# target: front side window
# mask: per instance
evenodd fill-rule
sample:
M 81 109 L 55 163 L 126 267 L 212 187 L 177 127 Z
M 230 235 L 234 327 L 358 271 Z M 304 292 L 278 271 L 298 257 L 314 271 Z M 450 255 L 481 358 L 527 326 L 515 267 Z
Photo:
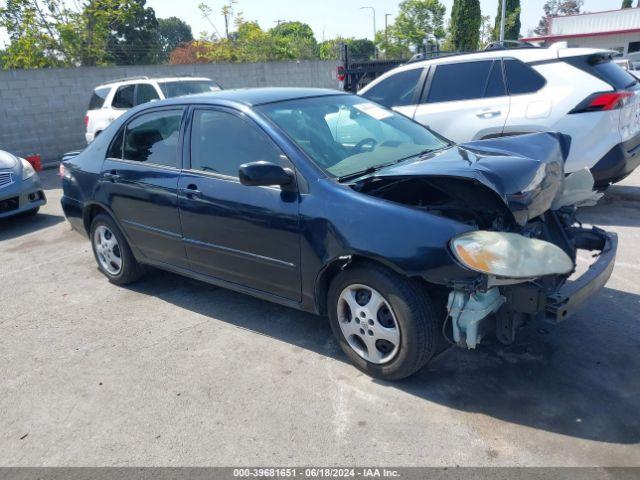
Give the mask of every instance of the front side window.
M 448 146 L 448 142 L 421 125 L 394 111 L 373 103 L 362 97 L 346 95 L 334 95 L 321 97 L 293 100 L 265 105 L 257 108 L 284 131 L 310 158 L 316 164 L 331 176 L 340 178 L 388 165 Z
M 117 90 L 114 96 L 112 103 L 112 108 L 123 109 L 131 109 L 134 105 L 134 97 L 135 85 L 130 85 L 120 86 Z
M 402 71 L 385 79 L 361 95 L 364 97 L 388 107 L 404 106 L 413 104 L 413 98 L 423 70 L 422 68 L 416 68 L 411 70 Z
M 504 59 L 505 72 L 509 92 L 511 95 L 520 94 L 533 93 L 539 90 L 544 86 L 546 82 L 543 76 L 541 75 L 531 67 L 518 60 L 512 59 Z
M 493 61 L 477 61 L 475 62 L 469 62 L 438 65 L 436 68 L 428 95 L 427 102 L 432 103 L 476 99 L 484 98 L 485 94 L 485 88 L 492 69 Z
M 178 97 L 187 95 L 218 91 L 220 90 L 220 86 L 214 82 L 209 80 L 190 80 L 188 81 L 175 81 L 159 82 L 159 85 L 165 97 L 168 98 Z
M 221 111 L 211 110 L 196 110 L 193 116 L 191 142 L 191 169 L 198 170 L 229 176 L 238 177 L 239 167 L 243 164 L 258 161 L 266 161 L 285 166 L 281 153 L 263 132 L 249 122 L 233 114 Z
M 143 104 L 154 100 L 158 100 L 159 96 L 154 86 L 147 84 L 139 84 L 136 93 L 136 105 Z
M 183 110 L 164 110 L 140 115 L 127 124 L 124 133 L 123 159 L 138 162 L 146 162 L 164 166 L 176 167 L 178 155 L 178 142 Z

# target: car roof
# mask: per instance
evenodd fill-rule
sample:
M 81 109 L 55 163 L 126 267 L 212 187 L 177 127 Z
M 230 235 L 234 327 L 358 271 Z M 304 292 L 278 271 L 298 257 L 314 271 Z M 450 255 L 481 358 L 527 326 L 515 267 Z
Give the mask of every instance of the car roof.
M 586 48 L 580 48 L 554 47 L 552 46 L 548 48 L 530 48 L 498 49 L 466 54 L 445 55 L 432 59 L 409 63 L 386 72 L 361 89 L 358 93 L 363 93 L 383 80 L 396 73 L 441 64 L 459 63 L 480 60 L 488 60 L 498 58 L 514 58 L 526 63 L 538 62 L 563 58 L 601 53 L 613 53 L 609 50 Z
M 154 78 L 144 77 L 136 77 L 125 79 L 118 79 L 110 80 L 100 84 L 96 88 L 100 88 L 132 84 L 155 82 L 186 81 L 213 81 L 212 79 L 205 77 L 180 76 L 174 77 L 162 77 Z
M 310 88 L 267 87 L 269 88 L 255 88 L 223 90 L 214 92 L 210 92 L 173 98 L 152 103 L 152 105 L 169 104 L 199 103 L 222 104 L 235 104 L 239 106 L 254 106 L 271 103 L 275 103 L 290 100 L 337 95 L 349 95 L 344 92 L 330 89 Z

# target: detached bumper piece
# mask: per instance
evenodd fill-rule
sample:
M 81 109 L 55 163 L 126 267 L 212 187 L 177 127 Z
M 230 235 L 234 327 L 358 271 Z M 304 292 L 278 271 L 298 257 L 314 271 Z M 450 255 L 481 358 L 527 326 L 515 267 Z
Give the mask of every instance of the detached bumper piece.
M 560 322 L 575 313 L 584 302 L 604 286 L 610 277 L 614 267 L 617 248 L 617 235 L 594 227 L 593 229 L 574 228 L 571 234 L 578 248 L 592 251 L 597 250 L 601 252 L 596 260 L 583 275 L 573 281 L 569 281 L 557 291 L 547 296 L 546 301 L 546 319 L 554 323 Z

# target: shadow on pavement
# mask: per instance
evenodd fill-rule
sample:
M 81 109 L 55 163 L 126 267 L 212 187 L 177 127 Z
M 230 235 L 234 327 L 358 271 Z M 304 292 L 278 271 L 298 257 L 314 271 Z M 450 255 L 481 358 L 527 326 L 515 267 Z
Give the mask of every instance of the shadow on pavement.
M 602 442 L 632 444 L 640 442 L 640 328 L 637 324 L 637 314 L 640 296 L 606 288 L 581 313 L 560 325 L 532 324 L 522 330 L 514 345 L 506 347 L 488 338 L 475 352 L 452 348 L 439 355 L 424 369 L 412 378 L 393 383 L 371 380 L 387 388 L 397 388 L 426 400 L 459 410 L 483 414 L 510 422 L 560 434 Z M 346 358 L 338 348 L 325 318 L 300 312 L 182 277 L 153 270 L 146 279 L 130 287 L 134 291 L 155 296 L 180 307 L 218 320 L 346 362 Z
M 47 228 L 65 220 L 64 216 L 56 215 L 52 215 L 44 213 L 39 213 L 34 216 L 17 216 L 0 219 L 0 241 L 11 239 L 15 238 Z
M 580 208 L 578 217 L 581 221 L 603 227 L 610 226 L 616 226 L 633 227 L 640 226 L 640 187 L 621 185 L 613 185 L 606 191 L 605 195 L 596 206 Z

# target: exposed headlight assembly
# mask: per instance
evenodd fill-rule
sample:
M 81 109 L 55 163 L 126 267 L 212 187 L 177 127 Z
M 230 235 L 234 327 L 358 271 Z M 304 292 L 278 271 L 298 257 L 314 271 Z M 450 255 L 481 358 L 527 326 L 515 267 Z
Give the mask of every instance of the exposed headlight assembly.
M 33 167 L 29 162 L 24 159 L 20 158 L 21 164 L 22 162 L 23 171 L 22 176 L 22 180 L 27 180 L 27 179 L 32 177 L 36 173 L 34 168 Z
M 461 263 L 472 270 L 498 277 L 518 279 L 526 279 L 555 274 L 567 274 L 573 271 L 574 267 L 573 262 L 565 252 L 554 244 L 541 240 L 528 238 L 515 233 L 484 231 L 475 231 L 460 235 L 451 240 L 451 247 L 454 254 Z

